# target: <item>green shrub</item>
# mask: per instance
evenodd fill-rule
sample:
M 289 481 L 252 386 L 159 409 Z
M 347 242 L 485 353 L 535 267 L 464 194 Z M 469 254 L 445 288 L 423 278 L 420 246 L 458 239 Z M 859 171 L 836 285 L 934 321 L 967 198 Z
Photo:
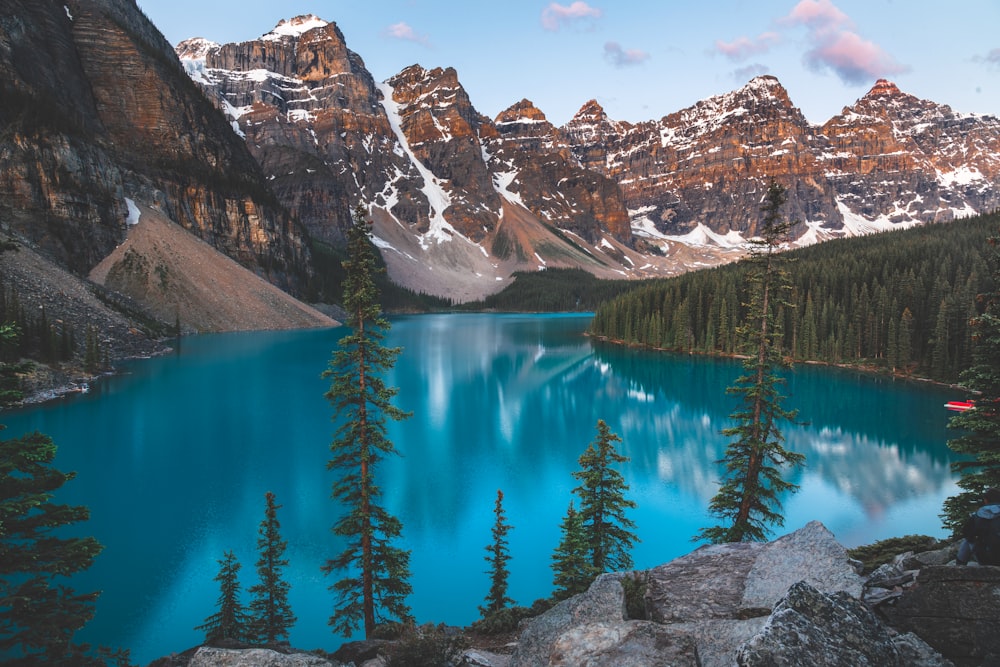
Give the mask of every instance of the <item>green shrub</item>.
M 640 572 L 636 571 L 625 575 L 621 581 L 624 591 L 626 610 L 626 618 L 633 620 L 647 620 L 647 613 L 645 601 L 645 596 L 648 586 L 648 576 L 646 572 Z
M 461 637 L 448 633 L 444 626 L 425 625 L 418 628 L 413 628 L 402 638 L 387 649 L 386 662 L 387 667 L 448 667 L 456 662 L 465 647 Z
M 848 555 L 852 558 L 861 561 L 864 566 L 864 574 L 871 572 L 881 565 L 892 561 L 897 555 L 911 551 L 915 553 L 932 550 L 943 547 L 943 543 L 932 537 L 924 535 L 905 535 L 907 536 L 890 538 L 847 550 Z
M 470 630 L 476 633 L 486 635 L 493 635 L 509 633 L 517 630 L 522 620 L 539 616 L 556 604 L 553 599 L 538 599 L 529 607 L 518 606 L 505 608 L 489 614 L 485 617 L 476 621 L 470 626 Z

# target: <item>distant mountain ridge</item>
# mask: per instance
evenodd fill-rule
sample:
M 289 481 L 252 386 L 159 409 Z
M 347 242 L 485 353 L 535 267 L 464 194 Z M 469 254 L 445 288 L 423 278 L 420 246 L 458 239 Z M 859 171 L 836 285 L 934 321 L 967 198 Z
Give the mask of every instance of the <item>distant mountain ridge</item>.
M 395 280 L 447 296 L 462 273 L 486 292 L 505 281 L 512 270 L 557 265 L 584 266 L 607 275 L 638 276 L 665 275 L 738 256 L 742 242 L 756 232 L 761 194 L 772 177 L 789 189 L 785 214 L 798 222 L 793 232 L 801 244 L 1000 209 L 1000 119 L 954 112 L 948 107 L 907 95 L 890 82 L 880 79 L 866 95 L 821 126 L 810 125 L 775 77 L 757 77 L 740 89 L 704 100 L 660 119 L 635 124 L 611 120 L 596 101 L 588 101 L 565 127 L 554 127 L 529 100 L 521 100 L 491 119 L 477 112 L 453 68 L 427 70 L 415 64 L 378 85 L 335 25 L 309 14 L 287 20 L 257 40 L 223 46 L 198 39 L 183 41 L 176 50 L 188 71 L 240 130 L 281 200 L 317 238 L 337 243 L 354 202 L 371 205 L 382 247 Z M 504 229 L 505 209 L 518 209 L 533 231 L 512 236 Z M 393 225 L 404 229 L 412 240 L 399 247 L 404 238 Z M 553 232 L 559 242 L 535 238 Z

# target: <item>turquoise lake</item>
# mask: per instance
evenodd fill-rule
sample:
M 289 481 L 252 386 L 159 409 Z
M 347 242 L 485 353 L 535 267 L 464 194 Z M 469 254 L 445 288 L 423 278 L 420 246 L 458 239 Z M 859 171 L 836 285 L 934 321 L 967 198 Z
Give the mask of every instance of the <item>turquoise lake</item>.
M 412 549 L 412 609 L 418 622 L 470 624 L 489 589 L 486 556 L 497 488 L 503 490 L 510 531 L 510 595 L 524 606 L 552 593 L 550 559 L 571 494 L 578 457 L 594 439 L 599 418 L 622 438 L 621 451 L 631 459 L 621 468 L 638 508 L 631 513 L 640 541 L 632 551 L 637 569 L 651 567 L 693 550 L 692 534 L 712 523 L 706 513 L 727 441 L 720 433 L 737 404 L 724 391 L 740 372 L 739 362 L 625 349 L 594 342 L 583 335 L 590 316 L 457 314 L 396 317 L 387 343 L 404 347 L 388 382 L 400 390 L 395 403 L 415 416 L 390 426 L 390 437 L 402 455 L 385 463 L 378 472 L 386 507 L 404 523 L 402 547 Z M 200 644 L 203 635 L 193 629 L 216 610 L 218 559 L 231 548 L 240 560 L 243 592 L 256 582 L 256 539 L 267 490 L 276 493 L 282 535 L 288 542 L 290 601 L 299 620 L 290 637 L 296 648 L 333 650 L 344 641 L 326 626 L 334 600 L 319 566 L 342 549 L 329 530 L 338 513 L 329 493 L 334 474 L 325 469 L 334 426 L 321 375 L 344 329 L 213 335 L 184 338 L 177 353 L 124 365 L 123 374 L 100 381 L 88 393 L 41 406 L 0 414 L 8 439 L 36 429 L 51 436 L 59 447 L 56 467 L 79 475 L 58 492 L 57 501 L 89 505 L 92 517 L 78 532 L 95 536 L 106 547 L 91 569 L 70 582 L 79 591 L 102 590 L 95 617 L 79 639 L 130 650 L 139 664 Z M 914 532 L 944 537 L 938 516 L 943 499 L 956 492 L 944 401 L 962 397 L 938 387 L 801 364 L 789 375 L 785 402 L 806 424 L 785 427 L 786 446 L 806 455 L 807 466 L 792 477 L 801 490 L 785 499 L 785 534 L 817 518 L 847 547 Z

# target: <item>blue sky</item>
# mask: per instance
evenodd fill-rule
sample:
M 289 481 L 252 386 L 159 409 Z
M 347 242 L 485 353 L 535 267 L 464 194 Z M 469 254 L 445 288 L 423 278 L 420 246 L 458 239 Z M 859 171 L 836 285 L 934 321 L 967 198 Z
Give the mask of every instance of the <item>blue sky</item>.
M 597 99 L 611 118 L 633 122 L 658 118 L 691 105 L 703 98 L 737 89 L 758 73 L 776 75 L 809 120 L 819 125 L 862 96 L 879 77 L 893 80 L 904 92 L 950 106 L 956 111 L 1000 115 L 1000 0 L 960 0 L 947 4 L 932 0 L 565 0 L 556 3 L 539 0 L 224 0 L 136 0 L 172 44 L 194 35 L 224 43 L 250 40 L 270 31 L 279 20 L 308 12 L 339 25 L 349 48 L 359 54 L 378 82 L 417 62 L 427 68 L 454 66 L 477 111 L 491 117 L 523 98 L 530 99 L 556 126 L 566 123 L 588 99 Z

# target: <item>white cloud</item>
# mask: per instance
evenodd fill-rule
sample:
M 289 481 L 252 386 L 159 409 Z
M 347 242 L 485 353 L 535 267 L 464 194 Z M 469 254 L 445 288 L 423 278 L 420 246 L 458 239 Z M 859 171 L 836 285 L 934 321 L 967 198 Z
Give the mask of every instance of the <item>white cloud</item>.
M 398 22 L 387 27 L 383 33 L 385 36 L 403 41 L 410 41 L 421 44 L 425 46 L 429 46 L 429 41 L 426 35 L 419 34 L 410 26 L 404 22 Z

